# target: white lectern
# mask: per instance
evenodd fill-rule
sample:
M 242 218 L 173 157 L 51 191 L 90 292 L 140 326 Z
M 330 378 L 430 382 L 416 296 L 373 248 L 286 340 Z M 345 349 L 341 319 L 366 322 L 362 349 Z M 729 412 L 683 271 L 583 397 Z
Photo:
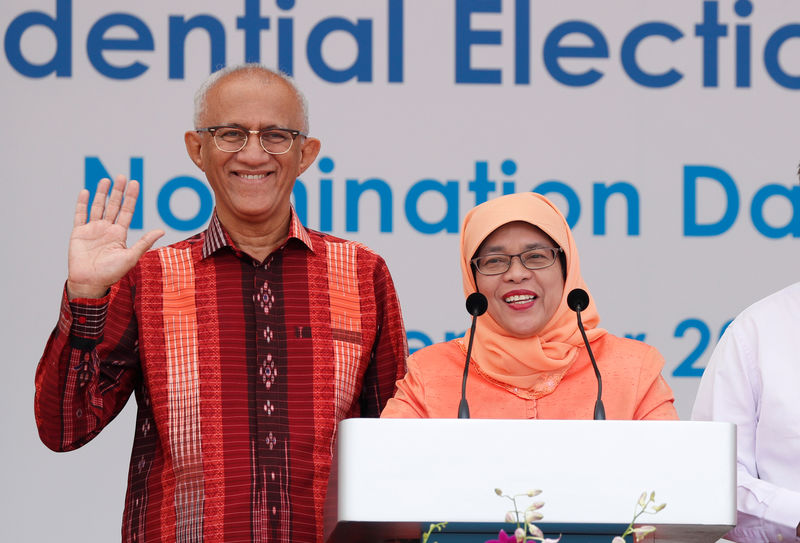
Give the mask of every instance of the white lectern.
M 333 462 L 326 509 L 325 538 L 328 543 L 376 542 L 418 538 L 431 522 L 467 523 L 467 532 L 477 526 L 491 539 L 495 537 L 512 502 L 495 495 L 495 487 L 510 495 L 540 488 L 544 519 L 536 524 L 548 532 L 618 534 L 632 519 L 636 502 L 642 491 L 656 491 L 656 503 L 667 502 L 667 507 L 656 515 L 642 515 L 637 523 L 657 526 L 656 540 L 668 542 L 715 542 L 736 524 L 736 427 L 730 423 L 663 421 L 592 421 L 449 419 L 349 419 L 339 423 L 337 452 Z M 531 502 L 521 498 L 520 511 Z

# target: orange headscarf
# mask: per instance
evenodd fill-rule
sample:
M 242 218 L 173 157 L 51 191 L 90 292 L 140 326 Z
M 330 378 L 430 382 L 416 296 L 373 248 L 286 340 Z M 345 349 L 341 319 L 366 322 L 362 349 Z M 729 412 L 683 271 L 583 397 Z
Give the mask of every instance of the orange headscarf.
M 581 276 L 577 248 L 566 220 L 557 208 L 546 198 L 536 193 L 527 192 L 498 197 L 479 205 L 468 212 L 464 220 L 461 233 L 461 267 L 465 297 L 477 290 L 470 262 L 484 240 L 498 228 L 510 222 L 521 221 L 534 225 L 551 237 L 565 253 L 567 266 L 564 290 L 557 310 L 538 335 L 530 338 L 516 338 L 503 329 L 487 312 L 478 318 L 472 356 L 479 372 L 502 386 L 527 397 L 539 397 L 552 392 L 576 358 L 583 343 L 574 312 L 567 306 L 566 298 L 571 290 L 577 288 L 588 290 Z M 599 316 L 592 298 L 589 306 L 580 313 L 590 342 L 607 332 L 597 327 Z

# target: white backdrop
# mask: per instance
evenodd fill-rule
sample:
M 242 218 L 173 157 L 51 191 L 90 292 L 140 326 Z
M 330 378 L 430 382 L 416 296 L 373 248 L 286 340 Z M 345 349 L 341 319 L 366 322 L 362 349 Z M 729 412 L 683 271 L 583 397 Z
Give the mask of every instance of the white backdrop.
M 659 348 L 667 360 L 664 375 L 674 389 L 681 418 L 689 416 L 700 373 L 724 324 L 753 301 L 797 280 L 800 192 L 797 180 L 800 68 L 800 4 L 793 0 L 730 1 L 618 0 L 378 0 L 372 1 L 210 0 L 134 3 L 117 0 L 4 0 L 0 5 L 0 29 L 4 38 L 0 140 L 7 205 L 3 216 L 3 345 L 6 353 L 0 397 L 0 541 L 118 540 L 133 424 L 132 405 L 94 441 L 75 453 L 56 455 L 39 443 L 32 412 L 34 370 L 55 318 L 66 272 L 66 250 L 75 196 L 105 172 L 137 176 L 143 183 L 141 227 L 167 229 L 166 243 L 186 237 L 206 224 L 208 188 L 184 152 L 182 133 L 191 126 L 193 92 L 214 65 L 255 59 L 291 70 L 310 101 L 311 131 L 324 142 L 319 161 L 303 175 L 295 200 L 308 226 L 362 241 L 386 257 L 398 288 L 412 349 L 462 333 L 467 325 L 459 277 L 457 228 L 466 211 L 478 201 L 507 191 L 546 190 L 572 221 L 586 279 L 607 330 L 643 339 Z

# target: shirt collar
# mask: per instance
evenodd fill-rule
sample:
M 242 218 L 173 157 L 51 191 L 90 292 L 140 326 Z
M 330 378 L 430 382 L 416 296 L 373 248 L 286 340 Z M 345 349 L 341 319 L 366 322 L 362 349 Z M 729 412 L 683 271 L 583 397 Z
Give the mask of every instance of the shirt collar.
M 225 247 L 236 248 L 230 236 L 221 223 L 215 209 L 207 228 L 202 250 L 202 256 L 204 260 L 217 251 Z M 314 248 L 309 234 L 307 230 L 302 224 L 293 207 L 290 207 L 290 221 L 288 237 L 286 241 L 292 238 L 296 238 L 314 252 Z

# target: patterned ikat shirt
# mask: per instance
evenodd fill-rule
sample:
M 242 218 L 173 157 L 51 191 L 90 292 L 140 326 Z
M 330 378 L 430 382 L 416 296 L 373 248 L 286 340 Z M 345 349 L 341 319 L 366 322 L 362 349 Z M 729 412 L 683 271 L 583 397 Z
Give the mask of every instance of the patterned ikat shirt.
M 378 416 L 404 371 L 407 347 L 398 300 L 385 261 L 362 245 L 305 229 L 293 212 L 290 234 L 285 244 L 260 264 L 236 249 L 214 213 L 208 230 L 181 242 L 146 253 L 134 269 L 101 300 L 62 300 L 61 316 L 37 368 L 35 410 L 40 437 L 53 451 L 73 450 L 90 441 L 121 409 L 134 391 L 138 409 L 121 538 L 126 542 L 322 542 L 322 514 L 337 422 L 347 417 Z

